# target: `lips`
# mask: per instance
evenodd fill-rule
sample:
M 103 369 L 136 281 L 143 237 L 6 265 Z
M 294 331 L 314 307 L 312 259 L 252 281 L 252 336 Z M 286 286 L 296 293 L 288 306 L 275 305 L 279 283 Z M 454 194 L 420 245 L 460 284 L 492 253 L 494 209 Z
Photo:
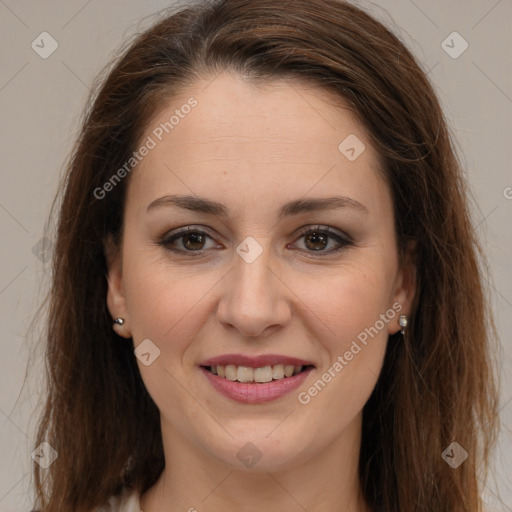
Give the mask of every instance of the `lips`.
M 303 371 L 290 377 L 263 383 L 248 383 L 233 381 L 218 376 L 213 374 L 204 367 L 201 367 L 201 372 L 213 388 L 219 393 L 228 399 L 246 404 L 259 404 L 273 401 L 284 397 L 300 386 L 313 370 L 313 367 L 308 367 Z

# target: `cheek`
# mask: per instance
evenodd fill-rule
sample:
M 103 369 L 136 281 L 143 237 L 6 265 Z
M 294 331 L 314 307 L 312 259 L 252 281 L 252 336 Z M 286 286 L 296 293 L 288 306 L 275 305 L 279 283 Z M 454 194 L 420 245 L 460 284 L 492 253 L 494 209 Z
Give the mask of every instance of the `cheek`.
M 304 390 L 303 403 L 310 401 L 319 414 L 327 408 L 333 416 L 347 420 L 353 418 L 361 409 L 369 397 L 377 381 L 384 359 L 388 338 L 388 326 L 396 316 L 391 303 L 395 267 L 392 258 L 386 259 L 382 257 L 383 252 L 376 250 L 367 253 L 367 258 L 358 258 L 345 265 L 330 279 L 324 283 L 323 290 L 319 290 L 310 298 L 319 319 L 317 323 L 322 334 L 318 338 L 328 354 L 328 361 L 312 387 Z
M 314 382 L 304 389 L 301 403 L 308 402 L 321 415 L 328 409 L 333 416 L 349 421 L 361 410 L 375 386 L 383 364 L 388 338 L 388 326 L 397 313 L 391 308 L 390 299 L 393 287 L 394 267 L 392 258 L 385 260 L 379 250 L 366 252 L 363 258 L 360 253 L 352 259 L 347 258 L 342 266 L 328 279 L 322 279 L 320 287 L 304 287 L 301 293 L 309 297 L 307 304 L 313 311 L 312 317 L 316 318 L 314 332 L 318 334 L 316 339 L 325 352 L 322 368 Z
M 162 351 L 177 353 L 185 351 L 187 340 L 193 339 L 193 332 L 204 320 L 203 316 L 207 314 L 203 305 L 207 301 L 208 295 L 214 291 L 218 276 L 208 271 L 201 272 L 193 268 L 187 270 L 179 269 L 165 261 L 158 249 L 153 252 L 145 251 L 130 253 L 128 247 L 123 270 L 127 305 L 135 345 L 146 338 L 152 339 Z
M 147 262 L 134 258 L 127 260 L 124 272 L 124 278 L 127 307 L 133 332 L 133 337 L 137 341 L 141 338 L 159 338 L 165 330 L 171 329 L 179 316 L 183 303 L 176 292 L 175 283 L 169 283 L 168 278 L 158 267 Z
M 137 362 L 145 386 L 160 410 L 187 410 L 188 418 L 199 414 L 189 403 L 190 396 L 182 390 L 191 376 L 185 371 L 182 364 L 185 358 L 191 359 L 189 348 L 196 337 L 198 328 L 204 323 L 206 312 L 204 306 L 208 293 L 214 286 L 215 280 L 208 273 L 186 272 L 170 265 L 160 256 L 143 251 L 126 256 L 124 269 L 125 291 L 127 299 L 127 305 L 135 348 L 148 338 L 159 350 L 158 356 L 147 367 L 141 360 Z M 174 418 L 179 424 L 180 418 Z
M 392 289 L 390 275 L 381 261 L 365 262 L 355 262 L 346 264 L 328 277 L 316 282 L 315 286 L 309 281 L 303 284 L 298 295 L 305 298 L 305 302 L 319 320 L 318 325 L 319 337 L 324 339 L 329 346 L 331 354 L 344 349 L 351 341 L 367 328 L 371 327 L 391 305 L 389 301 Z

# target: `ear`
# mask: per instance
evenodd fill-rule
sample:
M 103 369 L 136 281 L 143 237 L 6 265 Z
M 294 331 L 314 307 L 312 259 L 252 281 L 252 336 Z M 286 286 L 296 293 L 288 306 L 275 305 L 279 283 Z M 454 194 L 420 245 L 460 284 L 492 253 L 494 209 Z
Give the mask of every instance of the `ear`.
M 113 320 L 120 317 L 124 319 L 124 324 L 120 325 L 113 323 L 113 328 L 117 334 L 127 339 L 131 337 L 128 314 L 123 283 L 122 264 L 122 254 L 120 249 L 114 242 L 112 235 L 109 233 L 103 243 L 107 266 L 107 278 L 108 282 L 107 299 L 107 306 Z
M 416 292 L 417 281 L 416 274 L 416 242 L 411 240 L 407 243 L 396 279 L 393 301 L 393 309 L 398 312 L 393 321 L 388 323 L 388 334 L 394 334 L 402 329 L 399 323 L 399 319 L 400 315 L 405 315 L 410 316 L 414 299 Z M 402 308 L 398 311 L 398 305 Z

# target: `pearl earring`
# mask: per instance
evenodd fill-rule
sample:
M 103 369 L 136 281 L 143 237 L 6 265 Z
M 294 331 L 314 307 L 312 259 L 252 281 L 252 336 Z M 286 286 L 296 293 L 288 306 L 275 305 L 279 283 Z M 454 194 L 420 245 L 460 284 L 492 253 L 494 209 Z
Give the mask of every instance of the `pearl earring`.
M 402 328 L 401 330 L 401 334 L 404 335 L 405 333 L 405 328 L 407 327 L 408 323 L 408 319 L 406 315 L 400 315 L 399 320 L 399 324 Z

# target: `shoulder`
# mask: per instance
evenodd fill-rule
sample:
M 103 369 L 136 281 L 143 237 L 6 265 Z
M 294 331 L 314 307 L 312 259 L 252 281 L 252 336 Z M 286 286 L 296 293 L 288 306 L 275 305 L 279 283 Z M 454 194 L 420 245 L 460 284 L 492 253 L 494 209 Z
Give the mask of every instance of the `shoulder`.
M 140 497 L 138 492 L 130 488 L 125 488 L 120 495 L 112 496 L 103 506 L 96 508 L 94 512 L 140 512 Z

